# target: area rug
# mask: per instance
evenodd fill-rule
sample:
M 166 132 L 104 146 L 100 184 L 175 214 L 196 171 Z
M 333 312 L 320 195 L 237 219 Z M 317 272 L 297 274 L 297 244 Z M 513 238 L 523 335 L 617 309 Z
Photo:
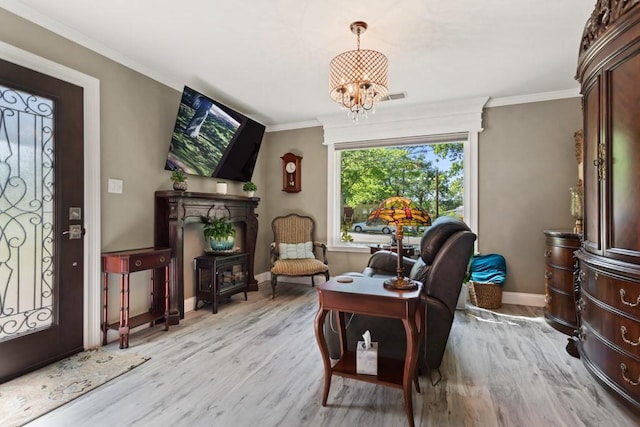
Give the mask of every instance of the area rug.
M 0 385 L 0 426 L 5 427 L 22 425 L 96 388 L 144 363 L 149 358 L 125 352 L 107 351 L 99 349 L 92 349 L 77 354 L 18 378 Z

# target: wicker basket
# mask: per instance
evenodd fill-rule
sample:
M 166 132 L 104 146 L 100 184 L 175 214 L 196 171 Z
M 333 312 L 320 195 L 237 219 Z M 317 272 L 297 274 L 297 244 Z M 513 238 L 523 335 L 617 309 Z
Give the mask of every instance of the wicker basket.
M 469 281 L 469 297 L 472 304 L 482 308 L 491 309 L 496 309 L 501 307 L 502 299 L 502 287 L 499 285 L 491 283 L 486 283 Z

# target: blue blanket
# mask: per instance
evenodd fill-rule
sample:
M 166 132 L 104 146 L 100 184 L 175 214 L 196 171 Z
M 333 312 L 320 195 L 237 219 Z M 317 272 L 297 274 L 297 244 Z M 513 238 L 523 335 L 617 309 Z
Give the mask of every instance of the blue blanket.
M 486 254 L 488 255 L 475 256 L 472 258 L 471 269 L 471 280 L 475 282 L 491 283 L 503 285 L 506 278 L 506 264 L 505 259 L 502 255 L 496 254 Z

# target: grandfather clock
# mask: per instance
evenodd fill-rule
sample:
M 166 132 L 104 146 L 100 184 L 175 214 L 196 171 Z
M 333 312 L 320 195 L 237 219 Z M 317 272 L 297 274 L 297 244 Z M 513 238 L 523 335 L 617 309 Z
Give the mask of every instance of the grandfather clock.
M 291 193 L 300 192 L 301 190 L 301 163 L 302 157 L 291 153 L 287 153 L 281 157 L 283 161 L 282 167 L 283 169 L 283 191 Z

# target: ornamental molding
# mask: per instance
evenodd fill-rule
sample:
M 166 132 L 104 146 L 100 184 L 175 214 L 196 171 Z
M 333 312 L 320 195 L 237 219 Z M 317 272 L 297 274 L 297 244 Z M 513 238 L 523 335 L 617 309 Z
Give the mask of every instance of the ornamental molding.
M 590 17 L 586 22 L 581 41 L 580 50 L 580 55 L 584 52 L 604 33 L 623 16 L 640 3 L 640 0 L 598 0 Z
M 346 118 L 344 114 L 336 114 L 318 117 L 324 131 L 324 145 L 329 145 L 345 143 L 366 142 L 406 138 L 422 138 L 431 135 L 440 135 L 457 134 L 482 131 L 482 110 L 490 97 L 473 98 L 439 103 L 407 106 L 400 108 L 384 109 L 384 114 L 380 112 L 356 123 Z

